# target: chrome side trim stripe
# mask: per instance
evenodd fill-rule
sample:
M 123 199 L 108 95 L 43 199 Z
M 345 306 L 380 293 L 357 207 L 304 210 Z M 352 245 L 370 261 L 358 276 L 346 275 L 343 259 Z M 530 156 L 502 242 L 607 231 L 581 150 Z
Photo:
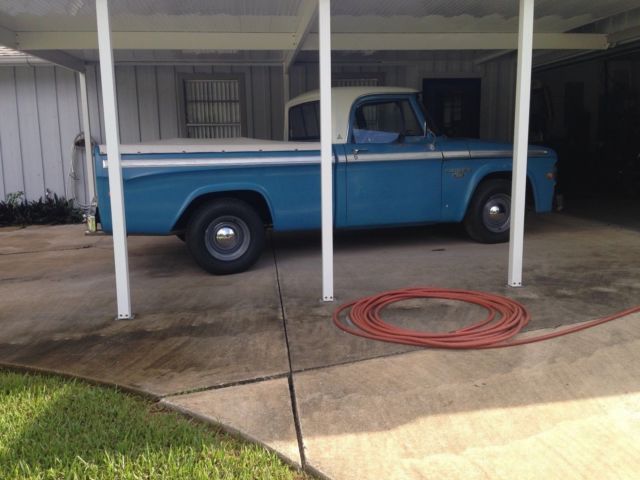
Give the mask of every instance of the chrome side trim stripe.
M 471 150 L 470 153 L 470 158 L 512 158 L 513 152 L 509 150 Z M 545 156 L 549 154 L 549 150 L 529 150 L 528 155 L 529 157 Z
M 368 162 L 397 161 L 410 160 L 423 160 L 442 159 L 442 153 L 435 151 L 433 152 L 426 151 L 422 152 L 392 153 L 361 153 L 357 154 L 351 153 L 347 155 L 347 163 Z
M 469 159 L 470 155 L 468 151 L 443 151 L 444 160 L 445 159 Z
M 549 151 L 547 150 L 529 150 L 528 155 L 531 156 L 535 157 L 536 156 L 545 156 L 549 154 Z
M 320 164 L 320 156 L 312 156 L 284 157 L 265 158 L 245 157 L 225 159 L 213 159 L 209 158 L 197 159 L 181 159 L 177 158 L 159 159 L 143 159 L 121 160 L 122 168 L 145 168 L 168 167 L 188 167 L 221 166 L 233 167 L 242 166 L 278 166 L 297 165 Z M 103 168 L 107 168 L 107 159 L 102 162 Z
M 510 158 L 514 155 L 512 151 L 504 150 L 489 150 L 485 151 L 479 150 L 471 150 L 470 153 L 470 157 L 475 159 L 478 158 L 489 158 L 487 157 L 496 158 Z
M 141 159 L 121 160 L 122 168 L 190 167 L 217 166 L 237 167 L 242 166 L 279 166 L 320 164 L 320 156 L 310 155 L 308 156 L 274 157 L 269 158 L 241 157 L 224 159 L 208 158 L 187 159 L 179 158 L 157 159 Z M 448 160 L 461 159 L 506 158 L 512 158 L 512 152 L 507 150 L 474 150 L 470 151 L 434 151 L 395 153 L 360 153 L 356 155 L 352 153 L 347 154 L 347 163 L 367 162 L 400 161 L 405 160 L 431 160 L 444 159 Z M 528 156 L 532 157 L 548 155 L 549 150 L 529 150 Z M 103 168 L 107 168 L 107 161 L 105 158 L 102 163 Z M 344 157 L 337 157 L 337 162 L 344 162 Z

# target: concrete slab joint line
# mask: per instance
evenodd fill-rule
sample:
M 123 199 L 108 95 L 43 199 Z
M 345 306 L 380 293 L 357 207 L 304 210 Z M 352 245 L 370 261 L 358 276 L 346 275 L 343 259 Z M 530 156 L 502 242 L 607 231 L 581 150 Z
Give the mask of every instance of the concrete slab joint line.
M 287 326 L 286 312 L 285 311 L 279 272 L 276 245 L 271 231 L 271 241 L 277 287 L 281 310 L 281 315 L 285 339 L 285 344 L 287 351 L 288 364 L 289 368 L 288 376 L 288 383 L 290 395 L 291 407 L 297 439 L 301 465 L 303 469 L 306 468 L 306 461 L 303 436 L 300 421 L 297 403 L 293 373 L 293 368 Z

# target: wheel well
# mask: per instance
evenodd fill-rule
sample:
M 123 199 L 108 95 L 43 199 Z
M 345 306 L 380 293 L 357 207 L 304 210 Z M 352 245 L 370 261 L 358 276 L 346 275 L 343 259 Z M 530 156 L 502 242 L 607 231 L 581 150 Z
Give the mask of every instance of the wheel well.
M 485 181 L 492 179 L 503 179 L 511 181 L 512 177 L 512 173 L 509 171 L 504 172 L 497 172 L 491 173 L 483 177 L 476 188 Z M 527 207 L 535 210 L 535 199 L 531 182 L 527 175 L 526 201 L 526 205 Z
M 271 212 L 265 198 L 258 192 L 248 190 L 246 191 L 228 191 L 208 193 L 195 198 L 183 212 L 173 228 L 173 232 L 181 232 L 185 230 L 190 216 L 202 205 L 220 199 L 234 199 L 241 200 L 254 207 L 266 226 L 271 226 L 273 223 Z

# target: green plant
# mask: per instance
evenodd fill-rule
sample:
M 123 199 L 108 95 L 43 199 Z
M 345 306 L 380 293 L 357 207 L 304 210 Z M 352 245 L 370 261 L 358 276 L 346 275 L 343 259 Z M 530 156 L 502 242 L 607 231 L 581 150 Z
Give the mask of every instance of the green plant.
M 74 205 L 73 201 L 60 197 L 55 194 L 46 196 L 34 201 L 29 201 L 24 198 L 24 192 L 14 192 L 7 195 L 6 201 L 0 203 L 0 227 L 8 226 L 44 225 L 81 223 L 83 219 L 82 212 Z
M 7 203 L 12 206 L 16 206 L 23 202 L 24 195 L 24 191 L 19 191 L 17 192 L 9 193 L 7 196 Z

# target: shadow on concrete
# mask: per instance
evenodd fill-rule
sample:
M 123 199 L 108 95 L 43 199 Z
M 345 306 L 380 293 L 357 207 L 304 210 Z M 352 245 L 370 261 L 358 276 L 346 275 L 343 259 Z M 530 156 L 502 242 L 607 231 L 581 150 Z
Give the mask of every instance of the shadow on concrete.
M 0 312 L 0 362 L 62 372 L 110 382 L 159 395 L 283 374 L 289 371 L 273 257 L 267 251 L 253 270 L 239 275 L 215 277 L 202 272 L 189 257 L 183 243 L 173 238 L 151 238 L 131 237 L 130 242 L 130 263 L 133 307 L 136 317 L 130 321 L 115 321 L 113 258 L 108 238 L 103 238 L 90 248 L 43 251 L 27 254 L 0 255 L 0 296 L 3 300 Z M 70 228 L 50 231 L 49 246 L 73 245 L 81 230 Z M 34 229 L 35 242 L 41 248 L 47 245 L 42 229 Z M 12 239 L 13 232 L 3 235 L 3 244 L 26 241 L 22 230 L 20 240 Z

